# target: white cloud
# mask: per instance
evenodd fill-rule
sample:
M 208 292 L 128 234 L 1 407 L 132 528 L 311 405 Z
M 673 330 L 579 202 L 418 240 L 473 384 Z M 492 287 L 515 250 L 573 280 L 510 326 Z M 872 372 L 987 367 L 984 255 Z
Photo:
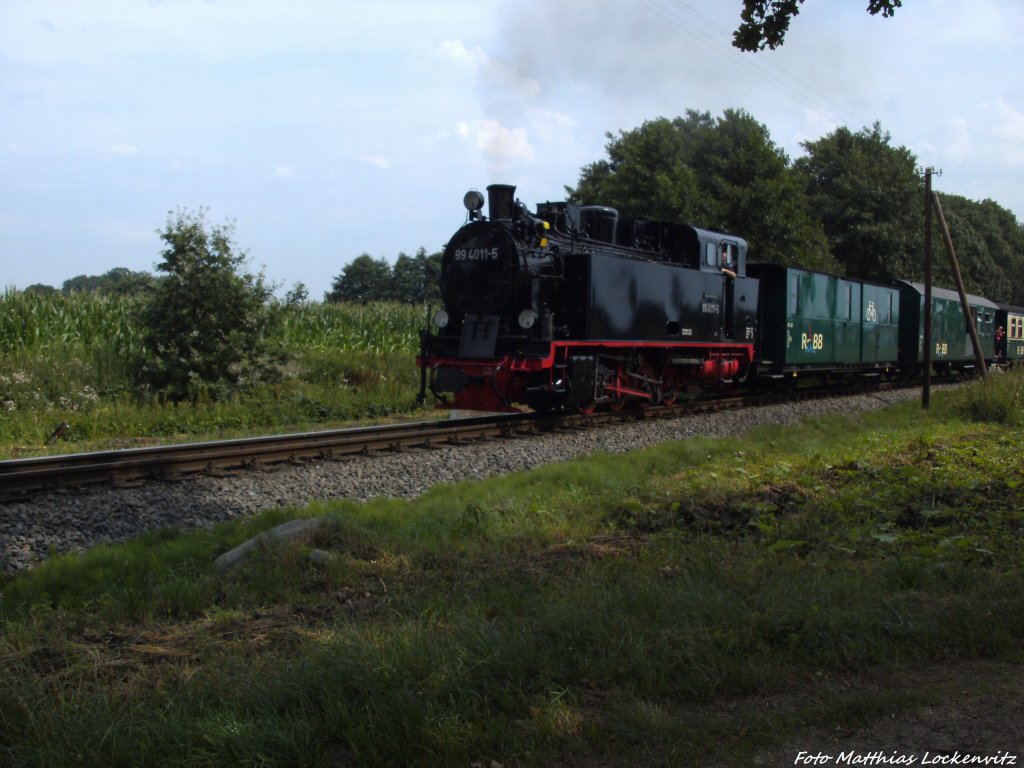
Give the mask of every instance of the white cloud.
M 500 94 L 503 99 L 511 97 L 524 100 L 532 99 L 539 95 L 541 88 L 539 81 L 526 75 L 517 67 L 490 55 L 479 46 L 469 48 L 461 40 L 445 40 L 433 48 L 432 53 L 437 58 L 471 70 L 479 77 L 486 92 L 493 94 Z
M 523 128 L 508 128 L 495 119 L 484 119 L 467 122 L 460 122 L 456 127 L 457 134 L 464 139 L 472 141 L 477 148 L 493 158 L 534 160 L 535 152 L 529 141 L 527 129 Z
M 538 80 L 524 75 L 516 68 L 501 61 L 493 60 L 490 66 L 484 70 L 484 76 L 488 83 L 488 87 L 510 93 L 524 101 L 536 98 L 541 93 L 541 85 Z
M 271 174 L 271 179 L 284 179 L 293 178 L 298 174 L 294 167 L 287 165 L 276 165 Z
M 954 161 L 964 161 L 977 154 L 978 146 L 971 124 L 966 118 L 959 116 L 948 121 L 949 133 L 941 149 L 944 155 Z
M 453 62 L 457 64 L 470 66 L 476 69 L 487 66 L 491 60 L 479 46 L 469 49 L 461 40 L 444 40 L 433 49 L 434 55 L 441 59 Z
M 382 169 L 388 169 L 392 166 L 390 162 L 387 158 L 380 156 L 364 156 L 359 158 L 360 161 L 369 165 Z
M 1024 112 L 1001 100 L 983 102 L 968 110 L 971 117 L 957 116 L 947 120 L 947 134 L 941 146 L 942 153 L 953 162 L 978 162 L 984 160 L 1016 166 L 1024 164 Z
M 803 142 L 815 141 L 830 133 L 839 127 L 835 121 L 831 113 L 823 109 L 803 108 L 803 120 L 797 125 L 791 146 L 786 137 L 774 137 L 777 142 L 782 144 L 791 158 L 798 157 L 804 153 L 802 146 Z
M 550 141 L 562 138 L 569 134 L 576 124 L 575 120 L 570 116 L 562 112 L 546 108 L 530 108 L 527 113 L 527 117 L 531 125 L 538 133 L 543 140 Z

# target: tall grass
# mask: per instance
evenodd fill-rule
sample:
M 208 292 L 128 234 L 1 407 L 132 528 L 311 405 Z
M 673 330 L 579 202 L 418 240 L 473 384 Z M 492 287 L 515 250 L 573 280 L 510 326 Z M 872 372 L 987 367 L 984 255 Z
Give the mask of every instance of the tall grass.
M 1019 428 L 1024 427 L 1024 369 L 1018 368 L 1010 372 L 992 371 L 984 379 L 962 388 L 950 397 L 949 404 L 960 417 L 969 420 L 999 424 Z

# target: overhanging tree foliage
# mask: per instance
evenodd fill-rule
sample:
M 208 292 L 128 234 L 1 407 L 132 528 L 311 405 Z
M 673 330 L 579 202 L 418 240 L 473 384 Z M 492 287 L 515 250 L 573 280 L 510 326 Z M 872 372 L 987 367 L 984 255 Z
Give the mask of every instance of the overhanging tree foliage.
M 271 376 L 280 357 L 269 347 L 269 327 L 276 317 L 270 301 L 272 288 L 265 283 L 262 273 L 254 275 L 244 271 L 246 252 L 237 252 L 232 241 L 233 225 L 206 226 L 204 209 L 194 214 L 180 209 L 168 215 L 166 227 L 159 235 L 166 245 L 156 269 L 164 275 L 147 294 L 139 316 L 145 330 L 146 359 L 141 369 L 141 382 L 172 401 L 219 398 L 237 391 L 246 382 Z
M 790 22 L 799 12 L 799 7 L 805 0 L 743 0 L 743 9 L 741 13 L 741 24 L 733 35 L 733 46 L 741 50 L 750 52 L 762 50 L 766 47 L 774 49 L 781 45 L 789 28 Z M 867 11 L 873 15 L 880 13 L 885 17 L 891 17 L 902 4 L 902 0 L 868 0 Z

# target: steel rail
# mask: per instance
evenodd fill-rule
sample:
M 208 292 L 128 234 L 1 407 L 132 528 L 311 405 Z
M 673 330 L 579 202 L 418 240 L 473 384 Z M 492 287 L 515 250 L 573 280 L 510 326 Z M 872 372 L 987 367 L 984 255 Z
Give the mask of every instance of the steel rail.
M 359 454 L 564 429 L 573 429 L 632 420 L 674 417 L 717 410 L 757 406 L 822 396 L 834 397 L 880 389 L 876 383 L 869 386 L 811 388 L 768 394 L 731 394 L 716 398 L 685 401 L 669 406 L 662 405 L 616 411 L 600 411 L 587 415 L 572 413 L 518 413 L 329 430 L 269 436 L 4 460 L 0 460 L 0 493 L 8 494 L 8 500 L 27 493 L 105 483 L 125 482 L 145 478 L 163 478 L 219 469 L 227 470 L 307 459 L 329 459 Z
M 504 414 L 500 416 L 476 417 L 447 421 L 431 421 L 214 441 L 6 460 L 0 461 L 0 492 L 36 491 L 205 471 L 284 462 L 306 458 L 324 458 L 448 442 L 464 441 L 496 436 L 527 428 L 531 420 L 529 414 Z

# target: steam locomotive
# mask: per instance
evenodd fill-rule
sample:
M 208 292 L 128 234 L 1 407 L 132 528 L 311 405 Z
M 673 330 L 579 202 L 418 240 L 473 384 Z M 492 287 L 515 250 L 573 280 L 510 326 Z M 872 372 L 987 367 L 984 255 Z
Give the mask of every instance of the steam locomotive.
M 444 305 L 433 317 L 434 330 L 421 333 L 421 401 L 429 388 L 444 407 L 489 411 L 618 408 L 634 403 L 643 406 L 747 384 L 787 386 L 806 376 L 833 377 L 906 375 L 920 368 L 923 285 L 900 280 L 862 281 L 770 264 L 749 262 L 746 240 L 728 233 L 677 223 L 622 216 L 612 207 L 561 202 L 539 203 L 532 214 L 515 196 L 515 186 L 496 184 L 487 187 L 488 218 L 483 215 L 484 195 L 473 189 L 463 199 L 468 218 L 444 248 L 440 281 Z M 935 369 L 972 371 L 975 357 L 956 293 L 935 289 L 932 304 Z M 995 363 L 1015 350 L 1024 358 L 1024 310 L 969 296 L 985 358 Z M 1018 338 L 999 335 L 1009 327 Z

